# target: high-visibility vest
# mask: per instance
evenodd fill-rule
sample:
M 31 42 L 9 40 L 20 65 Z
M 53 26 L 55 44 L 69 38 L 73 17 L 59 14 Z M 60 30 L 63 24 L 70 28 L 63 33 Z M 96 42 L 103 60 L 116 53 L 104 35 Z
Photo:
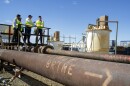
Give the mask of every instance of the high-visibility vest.
M 29 19 L 27 18 L 25 23 L 27 27 L 31 27 L 35 25 L 34 24 L 31 19 Z
M 38 29 L 42 29 L 44 26 L 44 22 L 39 20 L 36 21 L 36 26 Z
M 16 28 L 17 29 L 19 24 L 22 24 L 21 21 L 20 21 L 16 18 L 15 17 L 13 24 L 13 28 Z M 14 23 L 15 21 L 16 25 Z
M 23 29 L 22 22 L 20 21 L 16 18 L 15 17 L 14 22 L 16 21 L 16 25 L 15 26 L 13 22 L 13 26 L 12 24 L 13 28 L 19 29 L 18 28 L 19 23 L 21 26 L 20 31 L 24 30 Z

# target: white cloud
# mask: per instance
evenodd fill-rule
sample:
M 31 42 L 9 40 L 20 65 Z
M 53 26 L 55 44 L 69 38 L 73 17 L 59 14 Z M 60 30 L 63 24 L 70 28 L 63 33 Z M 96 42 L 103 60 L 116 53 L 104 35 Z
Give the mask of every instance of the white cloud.
M 77 1 L 73 1 L 72 3 L 73 5 L 77 5 L 79 3 Z
M 11 1 L 12 0 L 4 0 L 4 3 L 9 4 Z

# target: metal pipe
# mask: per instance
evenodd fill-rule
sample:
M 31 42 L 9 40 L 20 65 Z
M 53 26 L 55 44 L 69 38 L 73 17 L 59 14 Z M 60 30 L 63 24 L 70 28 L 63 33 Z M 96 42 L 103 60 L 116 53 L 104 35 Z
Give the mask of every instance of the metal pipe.
M 8 50 L 0 50 L 0 59 L 10 62 L 27 69 L 31 71 L 36 73 L 53 80 L 61 83 L 67 86 L 130 86 L 130 65 L 128 64 L 117 63 L 111 62 L 101 61 L 85 59 L 80 58 L 76 58 L 64 56 L 53 55 L 41 54 L 25 52 Z
M 53 47 L 51 46 L 43 46 L 42 48 L 38 48 L 38 50 L 37 52 L 39 53 L 38 51 L 40 51 L 40 53 L 45 53 L 46 54 L 61 55 L 75 57 L 83 58 L 90 59 L 98 60 L 109 61 L 113 62 L 126 63 L 130 64 L 130 56 L 126 55 L 117 55 L 103 54 L 89 53 L 84 53 L 73 51 L 58 50 L 53 50 Z M 39 50 L 40 49 L 42 50 Z
M 11 38 L 11 25 L 9 25 L 9 40 L 8 38 L 9 42 L 10 44 Z
M 117 53 L 117 45 L 118 33 L 118 20 L 117 22 L 116 33 L 116 38 L 115 49 L 115 56 Z
M 49 37 L 50 37 L 49 33 L 49 29 L 50 29 L 52 28 L 47 28 L 47 36 L 48 34 L 47 39 L 47 44 L 49 44 Z

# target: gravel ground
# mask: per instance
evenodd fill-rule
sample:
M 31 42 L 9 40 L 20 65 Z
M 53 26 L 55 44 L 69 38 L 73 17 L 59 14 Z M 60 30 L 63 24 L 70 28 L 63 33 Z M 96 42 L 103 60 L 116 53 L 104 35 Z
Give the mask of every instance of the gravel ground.
M 22 72 L 21 78 L 16 78 L 12 83 L 11 81 L 11 85 L 8 86 L 65 86 L 61 84 L 48 79 L 44 77 L 30 71 L 25 70 L 23 71 Z M 4 72 L 0 71 L 0 79 L 1 77 L 0 82 L 0 86 L 5 86 L 2 82 L 3 80 L 8 81 L 14 74 L 14 72 L 12 71 L 2 71 Z

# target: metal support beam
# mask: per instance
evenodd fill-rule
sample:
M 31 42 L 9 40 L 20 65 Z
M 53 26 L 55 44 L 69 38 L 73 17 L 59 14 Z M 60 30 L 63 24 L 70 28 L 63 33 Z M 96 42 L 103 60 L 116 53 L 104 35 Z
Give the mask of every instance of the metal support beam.
M 67 86 L 130 86 L 130 65 L 128 64 L 118 63 L 102 61 L 85 59 L 79 58 L 70 57 L 66 56 L 53 55 L 41 54 L 25 52 L 18 51 L 4 50 L 0 50 L 0 59 L 13 63 L 17 64 L 17 65 L 27 69 L 31 71 L 36 73 L 53 80 L 61 83 Z
M 11 25 L 9 25 L 9 40 L 8 38 L 10 44 L 11 40 Z

